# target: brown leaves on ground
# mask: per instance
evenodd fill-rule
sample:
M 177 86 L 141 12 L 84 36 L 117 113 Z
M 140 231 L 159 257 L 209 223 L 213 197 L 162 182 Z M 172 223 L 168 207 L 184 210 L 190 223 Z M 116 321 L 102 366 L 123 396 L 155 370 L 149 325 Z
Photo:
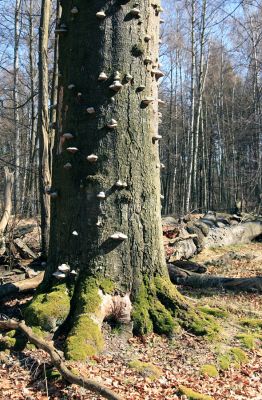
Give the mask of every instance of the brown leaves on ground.
M 105 325 L 106 350 L 103 354 L 95 357 L 85 363 L 68 363 L 74 371 L 87 376 L 103 383 L 116 392 L 122 395 L 124 400 L 167 400 L 186 399 L 185 395 L 178 395 L 178 388 L 181 384 L 196 391 L 211 396 L 216 400 L 245 400 L 249 399 L 262 400 L 262 352 L 260 347 L 250 350 L 244 348 L 249 360 L 247 364 L 239 366 L 232 366 L 226 371 L 219 370 L 218 378 L 200 375 L 200 368 L 206 364 L 214 364 L 219 369 L 218 361 L 218 355 L 223 353 L 225 346 L 239 347 L 243 346 L 235 336 L 241 329 L 239 322 L 240 318 L 251 318 L 258 317 L 262 319 L 262 299 L 260 295 L 242 293 L 238 294 L 211 289 L 205 290 L 186 288 L 180 290 L 188 297 L 197 298 L 197 304 L 213 307 L 219 307 L 228 312 L 228 317 L 219 319 L 219 323 L 223 329 L 223 335 L 214 343 L 182 331 L 170 339 L 153 334 L 146 337 L 126 339 L 119 331 L 112 331 Z M 97 400 L 102 398 L 74 385 L 69 385 L 62 380 L 45 380 L 45 369 L 48 376 L 50 371 L 49 358 L 42 350 L 25 350 L 24 352 L 5 355 L 1 352 L 0 369 L 0 400 L 7 400 L 51 400 L 66 399 L 75 400 Z M 228 267 L 228 273 L 232 276 L 246 276 L 246 269 L 257 268 L 261 275 L 262 266 L 256 261 L 261 258 L 262 250 L 262 244 L 255 243 L 236 248 L 213 250 L 209 250 L 208 254 L 201 254 L 195 261 L 202 262 L 220 257 L 228 251 L 244 255 L 251 252 L 254 256 L 236 258 Z M 162 372 L 161 376 L 152 380 L 147 375 L 130 367 L 130 361 L 137 360 L 157 366 Z M 6 302 L 4 309 L 6 313 L 11 311 L 16 315 L 14 309 L 19 308 L 28 297 L 21 296 L 19 299 Z M 221 275 L 221 269 L 226 266 L 211 266 L 212 272 Z M 261 330 L 257 333 L 262 334 Z

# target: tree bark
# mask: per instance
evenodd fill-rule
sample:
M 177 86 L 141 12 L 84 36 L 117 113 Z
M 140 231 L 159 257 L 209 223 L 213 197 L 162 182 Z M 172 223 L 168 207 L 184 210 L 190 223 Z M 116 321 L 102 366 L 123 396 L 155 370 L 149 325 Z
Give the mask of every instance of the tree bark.
M 160 213 L 160 174 L 158 148 L 158 95 L 157 86 L 160 7 L 158 2 L 144 1 L 139 4 L 139 10 L 127 1 L 101 0 L 87 4 L 85 0 L 78 0 L 77 10 L 72 10 L 71 3 L 62 1 L 61 29 L 57 32 L 60 36 L 59 66 L 62 76 L 59 81 L 58 120 L 59 128 L 56 139 L 57 152 L 53 163 L 52 210 L 48 267 L 40 291 L 25 313 L 28 322 L 54 332 L 62 323 L 69 332 L 66 343 L 66 356 L 75 359 L 82 359 L 102 349 L 103 343 L 100 329 L 104 320 L 116 320 L 122 324 L 133 325 L 133 331 L 138 334 L 145 334 L 152 331 L 169 334 L 175 329 L 174 315 L 184 322 L 187 328 L 194 330 L 193 320 L 199 317 L 193 309 L 187 317 L 190 306 L 179 294 L 170 282 L 165 264 Z M 66 269 L 68 273 L 63 275 L 56 270 L 59 266 Z M 92 163 L 89 156 L 93 154 L 99 158 Z M 106 75 L 105 80 L 97 80 L 102 72 Z
M 48 248 L 49 238 L 50 216 L 50 199 L 47 193 L 47 189 L 51 186 L 51 178 L 49 160 L 49 127 L 48 104 L 49 95 L 48 94 L 48 47 L 49 25 L 51 0 L 42 0 L 41 15 L 39 33 L 39 60 L 38 64 L 39 76 L 38 112 L 38 126 L 39 150 L 39 184 L 40 196 L 41 218 L 41 232 L 42 256 L 46 258 Z
M 12 192 L 14 181 L 14 173 L 9 171 L 8 167 L 4 167 L 5 179 L 4 200 L 4 211 L 2 217 L 0 221 L 0 254 L 3 254 L 5 251 L 5 242 L 4 233 L 11 215 L 12 207 Z

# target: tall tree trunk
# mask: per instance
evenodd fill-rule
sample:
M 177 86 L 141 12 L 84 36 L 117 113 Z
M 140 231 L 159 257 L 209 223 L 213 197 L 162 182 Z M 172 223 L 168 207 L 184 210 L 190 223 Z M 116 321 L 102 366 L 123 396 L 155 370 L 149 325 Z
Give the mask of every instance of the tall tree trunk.
M 50 199 L 46 189 L 49 188 L 51 184 L 51 178 L 49 160 L 49 127 L 48 104 L 48 44 L 50 13 L 51 0 L 42 0 L 41 14 L 39 34 L 39 61 L 38 65 L 39 71 L 38 121 L 39 154 L 39 185 L 40 195 L 41 217 L 41 244 L 42 256 L 46 257 L 47 253 L 49 238 L 50 214 Z
M 14 197 L 14 208 L 15 212 L 19 212 L 20 184 L 20 139 L 20 130 L 19 111 L 18 107 L 19 103 L 18 78 L 19 68 L 19 54 L 20 28 L 20 20 L 21 4 L 21 0 L 16 0 L 15 7 L 14 35 L 14 48 L 13 71 L 13 97 L 14 119 L 15 141 L 14 151 L 15 167 L 15 174 Z
M 64 327 L 69 330 L 66 345 L 67 356 L 76 359 L 83 359 L 101 349 L 103 342 L 100 328 L 103 320 L 108 319 L 130 326 L 132 320 L 134 333 L 144 334 L 153 330 L 160 333 L 170 334 L 178 323 L 172 317 L 177 316 L 183 325 L 194 331 L 194 322 L 200 318 L 190 307 L 171 284 L 166 267 L 162 239 L 160 209 L 160 181 L 157 133 L 158 117 L 158 98 L 156 74 L 158 60 L 159 6 L 148 1 L 141 2 L 139 10 L 127 1 L 101 0 L 87 3 L 79 0 L 77 11 L 67 2 L 62 3 L 62 19 L 63 24 L 58 31 L 60 36 L 59 68 L 61 72 L 58 109 L 59 133 L 56 144 L 59 151 L 54 159 L 52 193 L 58 194 L 52 200 L 52 213 L 48 267 L 41 291 L 27 310 L 26 318 L 29 323 L 53 331 L 65 321 Z M 207 333 L 206 320 L 201 333 Z M 144 38 L 149 34 L 151 41 Z

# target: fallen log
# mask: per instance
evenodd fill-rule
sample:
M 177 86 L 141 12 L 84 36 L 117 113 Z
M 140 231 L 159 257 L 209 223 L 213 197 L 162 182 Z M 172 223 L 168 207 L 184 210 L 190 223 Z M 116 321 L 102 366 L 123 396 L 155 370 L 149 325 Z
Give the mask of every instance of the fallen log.
M 42 272 L 33 278 L 26 279 L 22 281 L 0 285 L 0 299 L 1 299 L 7 296 L 13 295 L 18 293 L 30 291 L 37 288 L 40 284 L 42 281 L 44 276 L 44 272 Z
M 90 379 L 75 374 L 70 371 L 65 364 L 61 352 L 56 349 L 53 345 L 51 341 L 47 342 L 33 333 L 32 329 L 26 325 L 24 321 L 21 322 L 11 319 L 7 320 L 0 320 L 0 329 L 5 330 L 19 330 L 25 334 L 30 342 L 35 345 L 49 354 L 52 363 L 57 369 L 65 380 L 73 384 L 79 385 L 81 387 L 89 390 L 96 393 L 105 398 L 111 400 L 121 400 L 122 398 L 111 390 L 106 387 L 102 384 Z
M 15 240 L 14 238 L 14 243 L 19 253 L 22 258 L 29 258 L 36 259 L 37 257 L 37 256 L 28 246 L 22 239 L 18 238 L 16 238 Z
M 195 288 L 200 288 L 204 289 L 209 288 L 215 288 L 240 291 L 257 292 L 262 293 L 262 276 L 253 277 L 249 278 L 233 278 L 223 277 L 208 275 L 201 275 L 190 271 L 186 271 L 172 264 L 168 264 L 168 270 L 171 282 L 177 285 L 182 285 L 189 286 Z
M 191 261 L 185 260 L 177 260 L 172 263 L 172 264 L 177 267 L 184 270 L 197 273 L 205 273 L 207 270 L 207 268 L 197 263 Z

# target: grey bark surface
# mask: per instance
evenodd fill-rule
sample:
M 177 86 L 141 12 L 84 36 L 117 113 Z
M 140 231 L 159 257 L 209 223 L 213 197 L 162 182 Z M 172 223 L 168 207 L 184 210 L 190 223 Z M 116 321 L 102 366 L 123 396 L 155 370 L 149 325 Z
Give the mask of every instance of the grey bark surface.
M 4 206 L 3 213 L 2 217 L 0 221 L 0 254 L 3 254 L 5 251 L 5 242 L 4 233 L 11 215 L 12 209 L 12 193 L 14 182 L 14 173 L 9 171 L 8 167 L 5 167 L 4 170 L 5 175 L 4 194 Z
M 159 63 L 157 54 L 159 35 L 158 23 L 159 17 L 148 0 L 140 3 L 141 18 L 133 17 L 129 13 L 132 5 L 128 2 L 100 1 L 86 5 L 85 1 L 79 1 L 79 13 L 73 18 L 70 13 L 70 4 L 62 3 L 62 22 L 68 26 L 68 32 L 60 37 L 60 62 L 59 69 L 61 73 L 58 111 L 59 135 L 69 131 L 75 138 L 64 142 L 58 135 L 56 146 L 62 143 L 62 153 L 58 151 L 54 161 L 53 188 L 60 196 L 52 202 L 52 218 L 49 277 L 59 263 L 68 262 L 73 268 L 80 268 L 83 275 L 101 273 L 119 282 L 119 287 L 125 292 L 132 292 L 138 285 L 146 268 L 150 274 L 164 269 L 164 256 L 162 242 L 160 212 L 160 189 L 158 143 L 153 141 L 153 136 L 157 131 L 157 83 L 151 69 Z M 109 89 L 117 70 L 121 74 L 122 90 L 116 93 Z M 121 243 L 110 239 L 111 234 L 119 230 L 129 237 Z M 86 158 L 89 154 L 96 154 L 99 160 L 93 164 L 89 163 Z M 127 183 L 127 188 L 119 189 L 114 185 L 119 179 Z M 113 117 L 119 125 L 114 129 L 110 129 L 106 126 Z M 106 12 L 106 18 L 100 21 L 95 14 L 102 9 Z M 98 76 L 103 70 L 109 78 L 104 82 L 98 81 Z M 147 97 L 153 97 L 154 101 L 146 107 L 141 102 Z M 79 151 L 72 155 L 65 149 L 72 146 L 76 146 Z M 104 190 L 107 199 L 99 201 L 97 194 Z M 90 115 L 86 112 L 86 107 L 94 107 L 96 112 Z M 71 170 L 65 170 L 62 166 L 68 162 L 72 164 Z M 149 55 L 153 62 L 145 66 L 144 60 Z M 150 34 L 152 38 L 147 44 L 144 40 L 145 34 Z M 126 81 L 125 75 L 129 73 L 132 77 L 131 83 Z M 139 85 L 145 85 L 145 90 L 139 91 Z M 67 89 L 70 84 L 76 85 L 73 89 Z M 74 230 L 79 236 L 71 235 Z

